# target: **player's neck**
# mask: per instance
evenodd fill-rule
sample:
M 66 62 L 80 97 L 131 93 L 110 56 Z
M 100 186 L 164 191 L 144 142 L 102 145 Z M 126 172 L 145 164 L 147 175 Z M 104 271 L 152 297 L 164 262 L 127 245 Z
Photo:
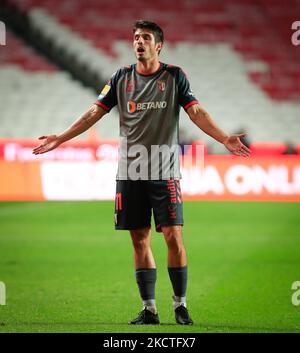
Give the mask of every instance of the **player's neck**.
M 142 75 L 150 75 L 154 73 L 159 70 L 160 66 L 160 63 L 158 59 L 156 58 L 152 60 L 142 61 L 137 61 L 137 66 L 136 68 L 138 73 Z

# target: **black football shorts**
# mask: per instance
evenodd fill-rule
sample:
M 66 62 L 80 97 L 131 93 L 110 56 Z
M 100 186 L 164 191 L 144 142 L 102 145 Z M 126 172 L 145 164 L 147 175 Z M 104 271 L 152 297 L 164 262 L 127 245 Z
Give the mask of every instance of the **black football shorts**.
M 180 180 L 170 179 L 168 180 L 140 180 L 136 181 L 126 180 L 117 180 L 115 203 L 115 229 L 122 230 L 131 230 L 144 228 L 151 226 L 151 213 L 153 208 L 154 218 L 157 232 L 161 232 L 161 226 L 179 225 L 183 225 L 183 206 L 180 185 Z

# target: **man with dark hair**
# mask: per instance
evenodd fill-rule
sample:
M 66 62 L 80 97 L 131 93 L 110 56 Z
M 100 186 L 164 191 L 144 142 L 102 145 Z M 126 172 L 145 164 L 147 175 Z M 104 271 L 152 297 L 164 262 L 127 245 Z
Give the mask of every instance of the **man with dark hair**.
M 138 29 L 142 29 L 149 30 L 153 33 L 155 40 L 156 43 L 162 43 L 163 45 L 164 39 L 164 34 L 161 28 L 155 23 L 147 21 L 141 20 L 139 20 L 135 22 L 133 29 L 133 35 Z M 158 53 L 159 55 L 160 51 L 160 49 Z
M 151 249 L 151 212 L 153 211 L 157 230 L 163 233 L 168 249 L 168 270 L 173 289 L 173 304 L 176 322 L 183 325 L 193 324 L 186 306 L 187 272 L 187 258 L 182 236 L 183 212 L 180 185 L 179 149 L 174 147 L 178 146 L 178 123 L 180 105 L 184 109 L 194 123 L 203 131 L 222 144 L 235 155 L 248 156 L 250 150 L 239 141 L 245 134 L 228 135 L 216 126 L 209 114 L 202 108 L 192 92 L 188 81 L 182 70 L 178 67 L 161 63 L 158 58 L 164 41 L 163 31 L 156 23 L 139 20 L 134 25 L 133 47 L 137 63 L 118 70 L 103 89 L 95 103 L 73 124 L 61 134 L 40 137 L 44 142 L 34 149 L 33 154 L 45 153 L 87 130 L 115 106 L 118 105 L 120 117 L 120 157 L 117 175 L 115 210 L 115 229 L 129 229 L 134 250 L 136 280 L 144 308 L 130 324 L 159 324 L 155 298 L 156 266 Z

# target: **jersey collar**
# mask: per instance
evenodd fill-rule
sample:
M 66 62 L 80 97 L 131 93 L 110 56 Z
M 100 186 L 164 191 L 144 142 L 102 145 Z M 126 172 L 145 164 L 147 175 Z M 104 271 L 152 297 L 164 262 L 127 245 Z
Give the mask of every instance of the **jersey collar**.
M 159 62 L 160 64 L 159 68 L 154 72 L 150 74 L 144 75 L 146 74 L 141 74 L 139 71 L 138 73 L 137 66 L 138 65 L 134 64 L 134 68 L 137 74 L 141 76 L 147 77 L 154 76 L 156 74 L 162 69 L 163 65 L 161 62 Z

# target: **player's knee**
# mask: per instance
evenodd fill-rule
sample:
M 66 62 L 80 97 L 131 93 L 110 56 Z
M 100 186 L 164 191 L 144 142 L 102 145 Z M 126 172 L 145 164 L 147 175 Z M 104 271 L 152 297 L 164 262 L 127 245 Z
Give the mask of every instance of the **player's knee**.
M 149 248 L 150 244 L 149 237 L 149 233 L 143 230 L 136 230 L 131 232 L 132 241 L 135 251 L 140 252 L 146 251 Z
M 174 254 L 179 254 L 183 252 L 184 251 L 184 247 L 182 243 L 177 241 L 174 239 L 173 239 L 167 242 L 168 249 Z
M 168 248 L 173 252 L 177 253 L 181 253 L 183 251 L 184 247 L 182 240 L 182 237 L 181 232 L 175 229 L 168 229 L 165 233 L 165 237 Z
M 148 250 L 149 246 L 149 242 L 145 239 L 136 239 L 134 240 L 133 241 L 133 245 L 136 252 L 144 252 Z

